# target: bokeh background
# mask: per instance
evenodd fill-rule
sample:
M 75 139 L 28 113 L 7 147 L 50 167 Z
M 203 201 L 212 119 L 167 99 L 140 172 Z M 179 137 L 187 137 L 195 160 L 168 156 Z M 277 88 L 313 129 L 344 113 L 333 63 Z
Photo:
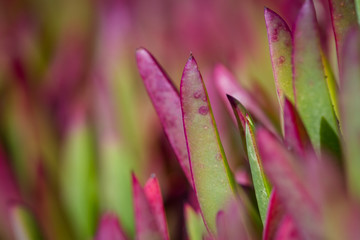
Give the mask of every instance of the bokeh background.
M 223 63 L 238 77 L 239 82 L 258 96 L 269 96 L 258 100 L 272 110 L 273 118 L 279 118 L 263 13 L 265 6 L 279 12 L 291 27 L 303 0 L 51 0 L 1 0 L 0 8 L 0 239 L 9 239 L 13 237 L 11 204 L 22 204 L 34 216 L 43 239 L 91 239 L 96 233 L 96 228 L 102 214 L 112 212 L 118 216 L 123 227 L 130 237 L 134 232 L 130 176 L 133 171 L 143 185 L 153 172 L 160 181 L 167 217 L 171 239 L 186 239 L 183 211 L 184 202 L 193 203 L 193 193 L 168 143 L 137 71 L 134 51 L 139 47 L 144 47 L 151 51 L 165 69 L 175 84 L 179 85 L 183 68 L 191 50 L 197 61 L 206 83 L 227 156 L 234 171 L 242 168 L 242 159 L 237 151 L 238 141 L 231 119 L 212 84 L 212 71 L 216 63 Z M 335 52 L 332 36 L 329 31 L 326 0 L 314 1 L 321 26 L 324 47 L 332 56 Z M 266 94 L 256 94 L 260 91 Z

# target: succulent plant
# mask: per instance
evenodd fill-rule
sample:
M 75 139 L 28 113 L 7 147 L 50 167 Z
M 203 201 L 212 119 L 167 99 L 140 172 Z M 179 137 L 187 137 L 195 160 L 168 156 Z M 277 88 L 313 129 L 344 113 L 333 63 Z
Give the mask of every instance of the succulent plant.
M 140 74 L 162 124 L 164 130 L 183 170 L 195 192 L 199 206 L 198 213 L 202 217 L 206 230 L 202 226 L 194 224 L 205 238 L 224 239 L 280 239 L 356 239 L 360 237 L 360 233 L 356 226 L 360 222 L 359 201 L 359 160 L 357 130 L 358 123 L 356 111 L 359 106 L 356 99 L 359 88 L 360 31 L 357 22 L 354 1 L 329 1 L 336 44 L 340 81 L 336 81 L 328 59 L 328 55 L 322 45 L 314 4 L 311 0 L 306 0 L 302 6 L 291 31 L 284 19 L 271 10 L 265 7 L 265 19 L 267 30 L 272 64 L 280 109 L 280 122 L 274 122 L 251 93 L 244 89 L 226 68 L 219 65 L 214 69 L 214 79 L 218 91 L 226 104 L 232 108 L 241 137 L 240 147 L 252 179 L 252 189 L 257 197 L 255 202 L 241 183 L 236 181 L 227 161 L 213 113 L 206 87 L 195 59 L 191 54 L 185 66 L 180 85 L 180 93 L 154 57 L 144 47 L 137 50 L 136 57 Z M 188 226 L 192 225 L 193 217 L 188 217 Z M 189 216 L 189 207 L 185 209 Z
M 148 30 L 146 20 L 141 23 L 137 18 L 153 16 L 148 9 L 153 2 L 101 1 L 89 5 L 64 3 L 64 10 L 75 8 L 79 18 L 76 24 L 62 23 L 53 17 L 40 15 L 49 20 L 49 25 L 36 23 L 39 19 L 23 23 L 32 18 L 20 11 L 13 17 L 0 17 L 14 21 L 14 34 L 9 38 L 15 42 L 9 58 L 3 57 L 4 47 L 0 41 L 0 78 L 17 80 L 0 82 L 0 89 L 8 103 L 0 105 L 0 238 L 13 239 L 136 239 L 141 240 L 196 239 L 262 239 L 266 240 L 305 239 L 360 239 L 360 100 L 360 0 L 274 0 L 272 4 L 283 15 L 265 7 L 264 16 L 273 75 L 267 77 L 261 66 L 252 64 L 250 56 L 258 46 L 244 47 L 253 44 L 252 8 L 267 2 L 242 3 L 250 8 L 237 15 L 223 19 L 230 9 L 219 1 L 173 2 L 167 6 L 173 21 L 169 26 L 159 18 L 155 25 L 166 30 L 160 37 Z M 140 36 L 139 29 L 153 42 L 168 43 L 191 45 L 200 50 L 199 64 L 220 59 L 241 64 L 236 74 L 220 63 L 211 65 L 211 73 L 206 69 L 203 79 L 198 63 L 191 53 L 183 69 L 179 87 L 173 81 L 152 54 L 146 48 L 138 48 L 135 55 L 138 71 L 158 117 L 163 133 L 142 132 L 152 124 L 145 123 L 146 113 L 138 120 L 133 111 L 148 111 L 142 106 L 148 98 L 135 94 L 129 81 L 117 81 L 116 75 L 132 80 L 131 63 L 126 55 L 130 42 Z M 248 67 L 269 80 L 274 79 L 278 105 L 274 105 L 261 86 L 247 87 L 241 79 Z M 59 45 L 54 52 L 41 52 L 37 38 L 44 37 L 44 49 Z M 57 37 L 53 25 L 72 29 Z M 199 31 L 208 20 L 217 31 Z M 92 11 L 96 12 L 99 25 L 93 29 Z M 235 33 L 234 20 L 241 22 L 242 30 Z M 35 85 L 30 79 L 53 79 Z M 163 47 L 166 57 L 176 52 Z M 170 159 L 178 159 L 174 169 L 163 169 L 173 167 Z M 41 12 L 44 3 L 32 8 Z M 194 15 L 202 17 L 192 23 Z M 239 54 L 238 45 L 245 54 Z M 222 43 L 216 50 L 218 39 Z

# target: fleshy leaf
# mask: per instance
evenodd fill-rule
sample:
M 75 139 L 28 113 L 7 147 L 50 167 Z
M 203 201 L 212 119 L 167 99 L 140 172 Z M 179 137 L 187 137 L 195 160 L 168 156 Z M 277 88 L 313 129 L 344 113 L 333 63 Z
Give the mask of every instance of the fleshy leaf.
M 203 239 L 203 238 L 207 233 L 207 231 L 203 221 L 200 214 L 196 213 L 190 205 L 186 204 L 184 208 L 186 223 L 186 227 L 189 240 L 194 240 Z
M 325 79 L 325 74 L 323 68 L 320 50 L 320 42 L 318 29 L 314 6 L 312 0 L 306 0 L 300 11 L 295 25 L 294 34 L 293 63 L 294 67 L 293 78 L 295 89 L 295 104 L 312 142 L 316 150 L 324 149 L 329 150 L 340 155 L 340 150 L 338 137 L 338 128 Z
M 263 225 L 265 224 L 267 210 L 270 196 L 271 188 L 265 175 L 263 169 L 261 160 L 258 151 L 256 144 L 254 133 L 255 129 L 252 120 L 248 114 L 246 117 L 246 141 L 248 157 L 251 171 L 254 188 L 257 201 L 258 207 Z
M 288 26 L 284 20 L 277 14 L 271 10 L 266 7 L 264 12 L 268 38 L 273 71 L 279 101 L 281 108 L 283 105 L 285 95 L 290 101 L 294 102 L 294 91 L 292 79 L 292 63 L 291 59 L 292 49 L 292 41 L 291 32 Z
M 283 217 L 285 212 L 284 209 L 283 205 L 280 201 L 274 188 L 270 196 L 267 214 L 266 218 L 266 222 L 264 226 L 263 235 L 263 240 L 269 240 L 274 239 L 275 234 L 280 222 Z
M 273 132 L 276 133 L 278 132 L 269 118 L 264 112 L 259 105 L 251 93 L 238 84 L 235 78 L 228 69 L 221 65 L 216 65 L 214 72 L 214 80 L 221 97 L 222 97 L 224 102 L 228 108 L 229 112 L 232 112 L 232 108 L 229 102 L 228 103 L 227 95 L 230 95 L 238 100 L 252 115 L 255 119 L 261 122 L 265 126 Z
M 320 223 L 319 207 L 309 192 L 304 184 L 304 179 L 305 177 L 298 162 L 294 158 L 274 136 L 266 130 L 262 128 L 259 128 L 256 135 L 260 154 L 262 159 L 265 172 L 276 190 L 280 200 L 284 205 L 286 210 L 294 219 L 303 237 L 311 239 L 318 239 L 319 235 L 319 226 L 314 225 L 313 222 Z
M 324 53 L 321 54 L 322 58 L 322 61 L 324 69 L 325 76 L 329 93 L 330 95 L 331 102 L 333 106 L 334 112 L 336 116 L 336 117 L 338 121 L 340 117 L 339 115 L 338 96 L 338 87 L 334 74 L 332 70 L 329 62 Z
M 356 12 L 358 24 L 360 24 L 360 0 L 354 0 L 356 9 Z
M 242 143 L 241 148 L 245 156 L 247 157 L 247 150 L 245 133 L 246 123 L 246 119 L 247 111 L 243 105 L 236 99 L 230 95 L 227 95 L 229 101 L 231 105 L 235 116 L 237 121 L 239 132 L 240 132 L 241 142 Z
M 275 236 L 274 239 L 275 240 L 299 240 L 303 239 L 300 235 L 293 220 L 289 215 L 285 215 L 280 223 Z
M 121 227 L 118 219 L 116 215 L 110 214 L 105 214 L 101 219 L 98 227 L 97 232 L 95 239 L 96 240 L 106 240 L 110 239 L 117 240 L 125 240 L 127 239 L 125 234 Z
M 216 240 L 227 240 L 248 239 L 252 239 L 249 235 L 249 229 L 247 229 L 247 224 L 245 216 L 246 211 L 245 210 L 240 203 L 236 202 L 231 202 L 226 208 L 218 213 L 217 218 L 217 226 L 218 234 Z
M 36 221 L 32 214 L 25 207 L 18 204 L 14 205 L 9 208 L 12 228 L 15 239 L 22 239 L 35 240 L 42 239 L 40 231 L 36 223 Z
M 136 51 L 137 65 L 142 79 L 162 124 L 164 130 L 183 170 L 191 186 L 193 186 L 190 171 L 189 161 L 184 133 L 181 110 L 181 106 L 178 89 L 176 89 L 168 76 L 156 60 L 146 49 L 141 48 Z
M 84 110 L 79 108 L 74 115 L 73 123 L 65 140 L 64 153 L 61 172 L 62 176 L 62 190 L 64 202 L 70 218 L 71 223 L 74 227 L 77 238 L 89 238 L 94 236 L 96 224 L 96 204 L 97 200 L 96 185 L 94 181 L 96 181 L 95 174 L 95 163 L 94 140 L 89 125 L 86 121 Z
M 337 52 L 338 56 L 338 61 L 342 61 L 342 55 L 341 51 L 344 43 L 345 36 L 351 28 L 357 24 L 357 20 L 356 11 L 355 7 L 354 0 L 329 0 L 330 12 L 331 12 L 332 22 L 336 43 Z M 339 62 L 339 66 L 341 66 L 341 62 Z
M 144 187 L 144 191 L 147 199 L 150 205 L 152 211 L 158 224 L 158 226 L 162 235 L 162 239 L 168 240 L 169 238 L 169 233 L 168 233 L 166 217 L 162 198 L 161 191 L 158 180 L 155 176 L 152 176 L 146 183 Z
M 295 152 L 297 155 L 305 158 L 305 153 L 310 150 L 314 150 L 312 148 L 311 142 L 303 124 L 295 108 L 291 102 L 285 97 L 284 106 L 284 111 L 283 115 L 284 119 L 284 141 L 287 147 Z
M 134 236 L 134 214 L 132 200 L 131 177 L 132 164 L 133 160 L 131 155 L 128 150 L 121 141 L 121 137 L 116 130 L 115 117 L 113 114 L 113 107 L 111 104 L 109 91 L 106 79 L 100 76 L 96 76 L 94 79 L 94 94 L 95 116 L 97 132 L 99 159 L 99 168 L 100 200 L 101 206 L 104 211 L 111 211 L 117 214 L 125 230 L 129 236 Z
M 136 235 L 135 239 L 140 240 L 153 240 L 164 239 L 158 225 L 157 220 L 154 214 L 143 189 L 139 183 L 135 175 L 132 176 L 133 184 L 133 197 L 134 201 L 135 219 L 135 223 Z
M 359 66 L 360 62 L 360 34 L 358 29 L 354 29 L 347 36 L 343 50 L 343 57 L 344 63 L 340 73 L 340 97 L 341 117 L 343 137 L 344 144 L 343 145 L 346 163 L 347 180 L 350 192 L 358 199 L 360 199 L 360 180 L 359 176 L 360 162 L 360 150 L 359 146 L 360 142 L 359 135 L 360 137 L 360 116 L 359 112 L 360 106 L 359 97 L 358 99 L 360 88 L 360 70 Z
M 204 83 L 195 60 L 191 54 L 185 66 L 181 82 L 180 92 L 184 126 L 187 145 L 194 185 L 204 221 L 209 231 L 216 236 L 216 215 L 225 205 L 228 201 L 234 198 L 235 186 L 235 182 L 232 174 L 229 168 L 226 158 L 219 136 Z

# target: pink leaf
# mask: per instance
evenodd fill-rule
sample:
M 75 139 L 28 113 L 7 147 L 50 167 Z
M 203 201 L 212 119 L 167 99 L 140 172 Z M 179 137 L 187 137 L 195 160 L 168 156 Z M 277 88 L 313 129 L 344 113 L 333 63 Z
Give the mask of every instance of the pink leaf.
M 186 145 L 183 126 L 180 100 L 178 91 L 172 83 L 169 77 L 151 54 L 145 48 L 141 48 L 136 51 L 137 65 L 142 79 L 162 124 L 164 130 L 183 170 L 191 186 L 193 186 L 190 171 L 189 160 Z
M 156 218 L 143 189 L 140 185 L 135 175 L 132 175 L 133 185 L 133 192 L 134 204 L 135 214 L 135 218 L 136 240 L 151 240 L 164 239 L 163 237 Z
M 169 235 L 168 233 L 166 217 L 164 209 L 161 191 L 158 180 L 155 176 L 152 176 L 146 183 L 144 187 L 145 194 L 149 203 L 158 225 L 161 233 L 162 234 L 162 238 L 167 240 L 169 239 Z
M 121 228 L 120 224 L 116 215 L 110 214 L 106 214 L 104 215 L 103 215 L 100 221 L 100 223 L 98 227 L 97 232 L 95 239 L 96 240 L 107 240 L 111 239 L 112 240 L 125 240 L 127 239 L 125 234 L 122 228 Z

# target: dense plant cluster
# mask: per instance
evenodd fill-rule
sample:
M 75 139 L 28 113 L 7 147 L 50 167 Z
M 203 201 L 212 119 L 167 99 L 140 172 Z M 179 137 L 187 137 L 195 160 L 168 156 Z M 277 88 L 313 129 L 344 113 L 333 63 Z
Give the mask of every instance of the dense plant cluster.
M 1 77 L 5 79 L 16 79 L 15 83 L 3 81 L 1 88 L 10 107 L 1 104 L 0 193 L 0 237 L 12 239 L 137 239 L 141 240 L 170 239 L 266 239 L 360 239 L 360 102 L 358 98 L 360 86 L 360 0 L 339 0 L 319 1 L 307 0 L 303 1 L 273 1 L 287 20 L 269 8 L 265 8 L 264 17 L 273 74 L 265 78 L 275 80 L 277 107 L 265 89 L 257 84 L 252 88 L 247 87 L 223 64 L 212 65 L 203 77 L 198 64 L 214 57 L 213 53 L 202 54 L 198 63 L 192 52 L 184 66 L 178 88 L 151 53 L 143 47 L 137 49 L 135 54 L 136 66 L 148 95 L 137 102 L 132 96 L 131 85 L 110 81 L 111 76 L 119 74 L 114 40 L 126 42 L 125 32 L 136 38 L 138 32 L 132 30 L 130 11 L 140 9 L 128 3 L 99 3 L 99 42 L 84 46 L 80 34 L 71 40 L 65 39 L 49 68 L 44 64 L 49 56 L 38 56 L 26 42 L 18 45 L 29 51 L 28 57 L 44 58 L 33 63 L 13 53 L 10 61 L 0 57 Z M 176 7 L 172 9 L 176 25 L 185 33 L 195 37 L 199 26 L 180 18 L 176 22 Z M 216 42 L 199 35 L 193 46 L 205 44 L 201 51 L 209 52 Z M 141 106 L 150 98 L 157 115 L 154 120 L 146 115 L 147 108 Z M 30 82 L 48 68 L 45 79 L 51 79 L 49 86 Z M 33 42 L 30 28 L 25 27 L 16 33 Z M 114 96 L 118 96 L 124 117 L 117 116 Z M 246 62 L 250 55 L 245 53 L 234 57 L 239 62 Z M 131 77 L 131 68 L 125 64 L 119 69 Z M 134 108 L 142 112 L 139 121 L 133 114 Z M 233 48 L 221 47 L 222 51 L 230 55 Z M 267 71 L 256 65 L 257 72 Z M 224 46 L 232 45 L 232 41 L 226 40 Z M 241 71 L 250 66 L 242 63 Z M 42 91 L 31 84 L 42 86 Z M 297 13 L 294 19 L 288 15 Z M 95 51 L 84 50 L 94 47 Z M 113 94 L 113 89 L 121 94 Z M 227 25 L 215 22 L 223 27 Z

